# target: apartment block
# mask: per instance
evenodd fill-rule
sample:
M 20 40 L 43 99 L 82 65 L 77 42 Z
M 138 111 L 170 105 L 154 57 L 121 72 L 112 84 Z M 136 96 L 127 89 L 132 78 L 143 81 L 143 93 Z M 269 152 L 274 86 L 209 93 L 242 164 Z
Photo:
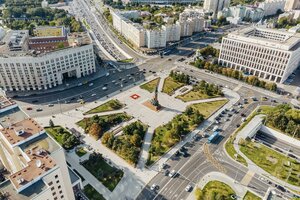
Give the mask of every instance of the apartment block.
M 219 64 L 238 70 L 240 70 L 267 80 L 276 82 L 283 83 L 294 70 L 299 66 L 300 60 L 300 33 L 293 33 L 271 29 L 256 27 L 250 27 L 228 34 L 228 36 L 223 37 L 219 59 Z
M 265 1 L 260 3 L 259 5 L 259 9 L 260 8 L 264 10 L 264 16 L 266 16 L 275 15 L 278 11 L 279 10 L 284 11 L 285 3 L 286 5 L 286 0 L 265 0 Z
M 43 128 L 33 119 L 28 116 L 14 103 L 2 96 L 1 95 L 0 99 L 6 99 L 6 106 L 0 108 L 1 129 L 0 130 L 0 158 L 3 168 L 0 173 L 4 174 L 5 180 L 0 183 L 0 191 L 4 199 L 21 200 L 64 200 L 75 200 L 74 191 L 83 187 L 80 178 L 67 166 L 64 151 L 61 146 L 48 135 Z
M 285 11 L 288 11 L 300 9 L 300 1 L 298 0 L 286 0 L 285 8 L 284 6 Z
M 153 30 L 146 30 L 146 46 L 149 48 L 158 48 L 165 47 L 166 45 L 166 31 L 161 29 L 155 29 Z
M 162 26 L 162 30 L 164 30 L 166 35 L 166 42 L 170 42 L 179 41 L 180 39 L 180 32 L 181 28 L 179 24 L 170 24 Z
M 38 90 L 51 88 L 63 84 L 63 80 L 72 77 L 81 78 L 79 77 L 90 75 L 96 71 L 94 52 L 93 45 L 87 33 L 75 33 L 69 34 L 67 41 L 61 41 L 62 46 L 58 48 L 56 40 L 54 42 L 52 37 L 27 38 L 25 43 L 23 39 L 23 33 L 19 36 L 15 34 L 26 32 L 27 31 L 12 31 L 2 40 L 6 43 L 0 46 L 0 87 L 5 90 L 9 91 L 28 90 Z M 16 50 L 16 46 L 23 47 Z M 11 50 L 13 44 L 15 50 Z
M 228 8 L 230 4 L 230 0 L 204 0 L 204 2 L 203 6 L 204 10 L 208 11 L 213 13 L 213 17 L 216 18 L 219 11 L 221 11 L 225 8 Z

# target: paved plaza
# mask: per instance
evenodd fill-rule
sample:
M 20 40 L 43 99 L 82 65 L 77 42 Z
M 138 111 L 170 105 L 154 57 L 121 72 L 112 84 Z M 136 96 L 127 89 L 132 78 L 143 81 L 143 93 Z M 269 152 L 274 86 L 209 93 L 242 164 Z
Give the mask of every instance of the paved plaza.
M 96 102 L 89 103 L 78 109 L 55 115 L 55 118 L 47 117 L 41 117 L 36 120 L 43 126 L 48 126 L 50 118 L 51 118 L 55 125 L 59 125 L 70 128 L 68 129 L 74 128 L 79 131 L 84 136 L 85 146 L 90 145 L 94 151 L 101 153 L 108 160 L 114 165 L 124 171 L 124 176 L 112 193 L 100 182 L 78 163 L 88 158 L 89 153 L 80 158 L 72 151 L 67 153 L 67 160 L 71 165 L 75 169 L 85 178 L 84 185 L 89 183 L 100 193 L 107 199 L 125 199 L 131 197 L 135 197 L 142 189 L 158 172 L 159 166 L 168 159 L 170 158 L 174 151 L 191 139 L 191 137 L 211 124 L 215 116 L 218 112 L 206 121 L 181 142 L 163 156 L 161 160 L 154 164 L 151 169 L 145 168 L 145 163 L 148 157 L 148 153 L 155 128 L 159 126 L 167 123 L 175 116 L 183 112 L 189 104 L 221 100 L 226 98 L 215 98 L 196 101 L 186 103 L 174 97 L 161 92 L 164 79 L 168 76 L 163 74 L 160 82 L 158 86 L 158 99 L 163 109 L 159 111 L 154 111 L 142 104 L 153 98 L 154 94 L 142 89 L 138 85 L 132 88 L 109 98 L 103 98 Z M 87 134 L 84 134 L 84 130 L 76 125 L 75 123 L 85 117 L 90 117 L 94 115 L 104 115 L 125 112 L 134 118 L 130 122 L 138 120 L 148 125 L 148 130 L 144 138 L 144 142 L 139 162 L 137 164 L 136 168 L 125 161 L 111 150 L 102 145 L 100 140 L 96 141 Z M 126 106 L 120 110 L 88 115 L 83 115 L 83 113 L 110 100 L 111 99 L 117 99 Z M 238 100 L 238 95 L 234 92 L 225 89 L 225 97 L 229 99 L 229 102 L 223 107 L 225 108 L 229 107 Z M 125 122 L 118 126 L 125 126 L 129 122 Z M 155 78 L 157 77 L 151 77 L 149 81 Z

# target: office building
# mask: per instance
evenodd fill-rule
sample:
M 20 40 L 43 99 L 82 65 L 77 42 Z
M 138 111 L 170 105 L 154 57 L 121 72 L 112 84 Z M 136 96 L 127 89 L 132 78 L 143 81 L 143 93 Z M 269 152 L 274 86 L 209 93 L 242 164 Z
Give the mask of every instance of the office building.
M 0 173 L 4 172 L 5 180 L 0 183 L 0 191 L 4 199 L 21 200 L 44 200 L 48 199 L 57 200 L 75 200 L 74 191 L 83 187 L 79 177 L 67 166 L 64 151 L 60 145 L 50 137 L 40 125 L 34 120 L 25 114 L 15 103 L 1 95 L 0 101 L 5 103 L 0 109 L 1 128 L 0 131 L 0 150 L 1 148 L 0 159 L 4 168 Z
M 223 37 L 219 59 L 219 64 L 238 70 L 240 70 L 267 80 L 277 82 L 282 84 L 299 65 L 300 59 L 300 33 L 293 33 L 271 29 L 255 27 L 250 27 L 228 34 L 228 36 Z
M 69 34 L 70 40 L 64 36 L 58 36 L 59 38 L 64 37 L 58 42 L 49 36 L 43 37 L 28 37 L 28 31 L 23 30 L 21 31 L 12 31 L 3 38 L 3 42 L 0 46 L 0 87 L 5 90 L 9 91 L 28 90 L 38 90 L 51 88 L 62 84 L 65 79 L 73 77 L 79 78 L 94 73 L 96 69 L 93 45 L 87 33 L 75 33 Z
M 264 16 L 268 16 L 278 14 L 276 13 L 280 10 L 282 12 L 284 11 L 285 3 L 286 5 L 286 0 L 265 0 L 265 1 L 260 3 L 258 7 L 262 9 L 263 11 L 264 9 Z
M 213 13 L 213 17 L 216 18 L 219 11 L 221 11 L 225 8 L 228 8 L 230 4 L 230 0 L 204 0 L 203 9 L 209 12 L 212 12 Z
M 300 9 L 300 1 L 298 0 L 286 0 L 286 3 L 284 9 L 286 11 L 288 11 Z

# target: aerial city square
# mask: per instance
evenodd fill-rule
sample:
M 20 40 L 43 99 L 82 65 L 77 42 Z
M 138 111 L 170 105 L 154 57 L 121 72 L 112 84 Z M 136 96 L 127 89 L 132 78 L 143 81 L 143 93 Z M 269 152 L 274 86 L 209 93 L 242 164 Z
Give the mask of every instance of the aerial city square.
M 300 0 L 0 0 L 0 200 L 236 200 L 300 200 Z

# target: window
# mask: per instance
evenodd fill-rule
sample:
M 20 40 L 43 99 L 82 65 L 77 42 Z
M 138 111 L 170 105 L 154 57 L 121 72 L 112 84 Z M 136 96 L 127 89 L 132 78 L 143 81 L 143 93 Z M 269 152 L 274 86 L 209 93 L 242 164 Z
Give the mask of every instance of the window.
M 55 175 L 55 179 L 59 178 L 58 177 L 58 175 Z
M 59 190 L 61 187 L 61 185 L 59 185 L 58 188 Z
M 62 200 L 64 197 L 64 195 L 62 195 L 61 198 Z
M 56 183 L 59 183 L 59 180 L 57 180 Z
M 59 194 L 62 194 L 62 190 L 61 191 L 60 189 Z
M 55 196 L 56 194 L 56 192 L 53 192 L 52 195 Z
M 54 189 L 54 187 L 51 187 L 51 191 L 55 190 Z
M 47 184 L 50 186 L 54 183 L 52 181 Z

